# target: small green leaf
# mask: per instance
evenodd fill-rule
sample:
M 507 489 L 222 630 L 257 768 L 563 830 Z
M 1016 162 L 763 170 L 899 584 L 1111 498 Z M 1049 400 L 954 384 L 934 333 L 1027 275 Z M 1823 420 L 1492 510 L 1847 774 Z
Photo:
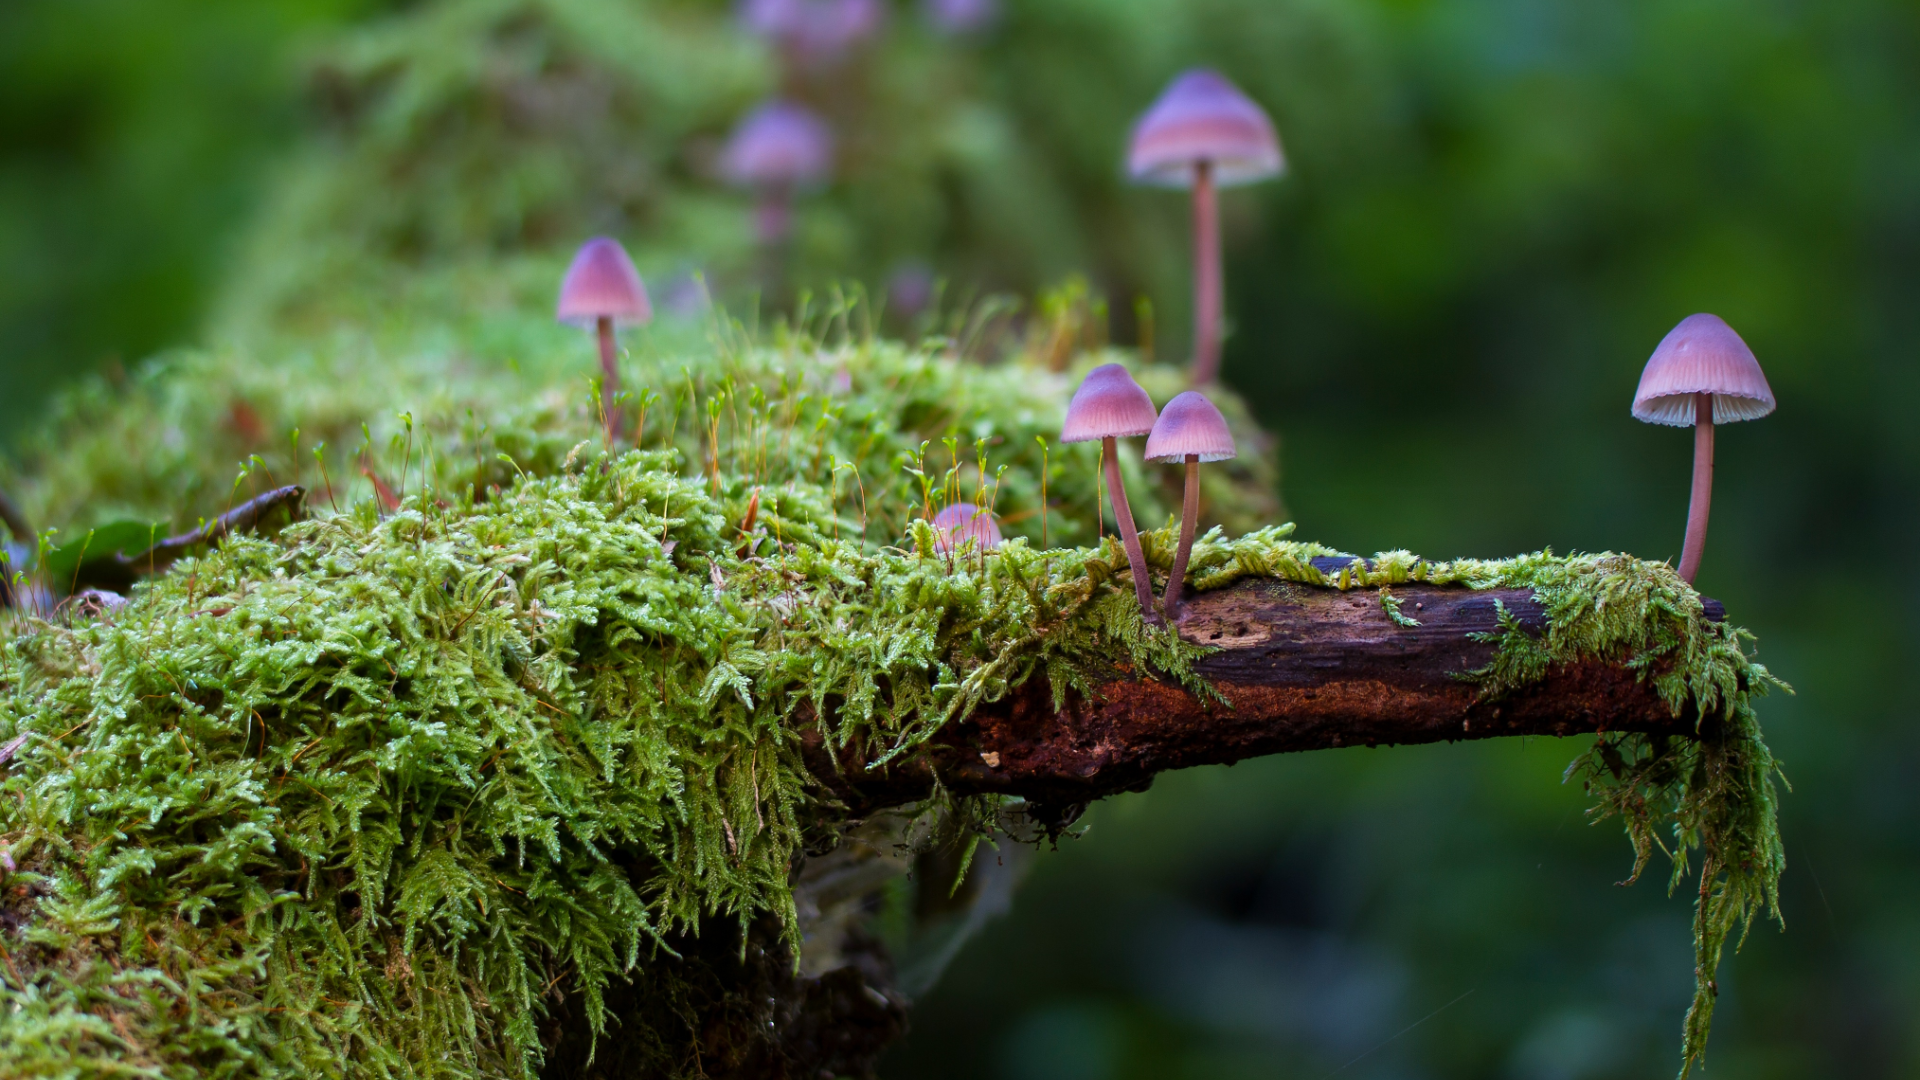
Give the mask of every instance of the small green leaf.
M 67 543 L 52 549 L 45 555 L 45 568 L 50 581 L 63 587 L 75 579 L 77 571 L 84 565 L 144 551 L 166 535 L 166 525 L 131 521 L 117 521 L 100 526 Z

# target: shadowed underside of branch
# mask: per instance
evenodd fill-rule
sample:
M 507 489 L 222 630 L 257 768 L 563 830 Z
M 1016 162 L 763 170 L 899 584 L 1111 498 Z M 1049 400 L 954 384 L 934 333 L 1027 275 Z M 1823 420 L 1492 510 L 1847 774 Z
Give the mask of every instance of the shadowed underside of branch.
M 1193 598 L 1178 628 L 1184 639 L 1216 649 L 1194 668 L 1225 701 L 1204 700 L 1172 680 L 1124 670 L 1089 694 L 1068 692 L 1060 709 L 1045 679 L 1036 679 L 935 736 L 921 760 L 874 771 L 849 750 L 836 763 L 816 734 L 807 747 L 810 768 L 826 787 L 858 812 L 911 802 L 927 795 L 935 779 L 956 794 L 995 793 L 1021 796 L 1043 807 L 1066 808 L 1118 792 L 1142 790 L 1162 771 L 1286 752 L 1531 735 L 1563 736 L 1602 732 L 1694 735 L 1698 716 L 1691 704 L 1676 715 L 1640 674 L 1620 664 L 1589 662 L 1560 666 L 1534 686 L 1491 700 L 1469 675 L 1492 661 L 1502 608 L 1532 634 L 1544 631 L 1545 617 L 1529 590 L 1475 590 L 1412 584 L 1393 587 L 1399 620 L 1377 591 L 1341 590 L 1269 580 L 1250 580 Z M 1709 599 L 1708 618 L 1721 622 L 1725 609 Z

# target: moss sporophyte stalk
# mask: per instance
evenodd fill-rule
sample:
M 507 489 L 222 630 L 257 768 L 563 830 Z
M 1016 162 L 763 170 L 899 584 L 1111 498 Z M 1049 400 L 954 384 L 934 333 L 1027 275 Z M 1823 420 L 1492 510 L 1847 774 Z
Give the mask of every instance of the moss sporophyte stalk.
M 810 778 L 802 743 L 812 735 L 870 762 L 908 760 L 929 737 L 1033 679 L 1087 691 L 1122 667 L 1209 693 L 1193 664 L 1209 651 L 1141 618 L 1119 543 L 1039 549 L 1040 434 L 1060 413 L 1021 419 L 1036 392 L 1063 406 L 1070 377 L 1046 383 L 1020 360 L 992 369 L 874 342 L 787 354 L 758 347 L 638 373 L 662 398 L 637 435 L 648 449 L 609 452 L 582 396 L 475 389 L 491 413 L 416 410 L 419 441 L 383 460 L 390 476 L 414 478 L 397 512 L 385 513 L 364 486 L 272 536 L 234 536 L 136 587 L 127 605 L 94 617 L 10 617 L 0 633 L 0 747 L 19 741 L 0 780 L 0 840 L 16 866 L 0 884 L 0 1076 L 536 1076 L 552 1012 L 578 1008 L 599 1039 L 642 1049 L 661 1075 L 697 1070 L 703 1036 L 675 982 L 696 978 L 688 943 L 765 925 L 795 953 L 806 930 L 792 884 L 807 851 L 859 825 Z M 1395 551 L 1326 575 L 1311 560 L 1336 553 L 1277 527 L 1206 534 L 1191 548 L 1188 588 L 1201 593 L 1253 576 L 1391 596 L 1398 584 L 1534 589 L 1545 631 L 1505 619 L 1489 666 L 1466 673 L 1488 697 L 1517 692 L 1569 661 L 1599 661 L 1639 671 L 1676 711 L 1698 709 L 1698 738 L 1600 735 L 1572 766 L 1603 815 L 1624 820 L 1640 871 L 1659 847 L 1673 860 L 1673 888 L 1697 886 L 1698 994 L 1684 1030 L 1687 1066 L 1704 1050 L 1718 960 L 1730 932 L 1774 908 L 1783 858 L 1774 821 L 1773 769 L 1751 702 L 1777 683 L 1669 566 L 1611 554 L 1433 562 Z M 220 363 L 190 358 L 111 411 L 121 434 L 228 407 L 175 392 Z M 140 511 L 140 491 L 189 495 L 199 447 L 187 439 L 168 461 L 101 468 L 80 484 Z M 1092 540 L 1092 458 L 1048 464 L 1053 536 Z M 1009 532 L 999 548 L 943 546 L 929 520 L 945 504 L 991 506 Z M 348 406 L 298 379 L 267 405 L 338 425 Z M 936 794 L 919 813 L 984 828 L 1005 808 L 995 799 Z M 1006 471 L 924 444 L 949 427 L 986 441 Z M 1146 564 L 1163 577 L 1178 545 L 1173 525 L 1140 533 Z M 681 1005 L 621 1015 L 609 1002 L 631 983 Z M 799 397 L 846 372 L 845 394 L 794 408 Z M 29 485 L 42 520 L 76 520 L 45 513 L 71 494 Z M 917 381 L 941 394 L 936 419 Z

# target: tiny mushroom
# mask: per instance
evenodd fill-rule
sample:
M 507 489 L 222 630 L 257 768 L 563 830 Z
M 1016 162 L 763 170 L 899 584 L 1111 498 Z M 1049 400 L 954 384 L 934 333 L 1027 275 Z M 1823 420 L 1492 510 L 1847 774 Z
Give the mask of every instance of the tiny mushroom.
M 1176 396 L 1164 407 L 1146 443 L 1145 458 L 1149 461 L 1183 461 L 1185 465 L 1183 512 L 1179 542 L 1163 602 L 1168 618 L 1179 619 L 1184 580 L 1198 517 L 1198 463 L 1231 459 L 1238 454 L 1225 418 L 1207 397 L 1196 391 L 1186 391 Z
M 958 502 L 943 508 L 933 520 L 936 537 L 936 549 L 942 552 L 952 552 L 972 543 L 982 552 L 994 549 L 1001 543 L 1002 537 L 1000 530 L 991 512 L 972 503 Z
M 956 36 L 977 33 L 990 28 L 1000 15 L 998 0 L 921 0 L 926 19 L 938 34 Z
M 1753 352 L 1731 327 L 1715 315 L 1700 312 L 1681 321 L 1658 345 L 1643 372 L 1631 411 L 1637 419 L 1650 423 L 1695 427 L 1695 449 L 1690 507 L 1678 574 L 1691 585 L 1697 574 L 1704 549 L 1711 495 L 1714 451 L 1714 424 L 1765 417 L 1775 409 L 1775 399 Z
M 1122 480 L 1117 453 L 1117 438 L 1148 434 L 1158 418 L 1151 399 L 1121 364 L 1104 364 L 1092 370 L 1077 389 L 1070 402 L 1061 434 L 1062 443 L 1100 440 L 1109 496 L 1127 555 L 1143 617 L 1154 619 L 1150 579 Z
M 850 51 L 875 36 L 884 24 L 888 8 L 879 0 L 743 0 L 738 9 L 740 21 L 749 34 L 766 39 L 777 48 L 788 67 L 821 68 L 836 64 Z
M 1206 385 L 1218 375 L 1223 293 L 1216 187 L 1246 184 L 1280 175 L 1286 167 L 1277 136 L 1267 113 L 1222 75 L 1210 70 L 1194 69 L 1179 75 L 1135 126 L 1129 152 L 1128 168 L 1135 181 L 1162 186 L 1191 188 L 1194 222 L 1194 351 L 1190 378 L 1195 385 Z
M 832 166 L 833 140 L 827 125 L 806 107 L 777 99 L 760 106 L 741 121 L 728 140 L 720 160 L 721 173 L 728 182 L 753 191 L 758 199 L 755 218 L 757 240 L 768 247 L 784 241 L 791 229 L 790 203 L 794 192 L 826 182 Z
M 614 325 L 640 325 L 649 322 L 653 312 L 643 282 L 623 247 L 616 240 L 597 236 L 581 246 L 566 273 L 560 289 L 556 317 L 562 323 L 595 328 L 603 374 L 602 398 L 606 415 L 606 429 L 609 442 L 619 438 L 621 425 L 617 401 L 619 382 L 614 339 Z

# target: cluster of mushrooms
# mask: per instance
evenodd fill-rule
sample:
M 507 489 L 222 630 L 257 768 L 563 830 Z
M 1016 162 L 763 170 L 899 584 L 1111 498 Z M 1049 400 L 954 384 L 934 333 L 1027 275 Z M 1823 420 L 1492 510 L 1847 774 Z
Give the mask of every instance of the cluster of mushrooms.
M 1126 553 L 1143 617 L 1153 622 L 1155 615 L 1149 576 L 1118 463 L 1118 439 L 1148 435 L 1144 458 L 1149 461 L 1185 462 L 1185 477 L 1180 539 L 1162 604 L 1168 617 L 1178 620 L 1181 613 L 1181 597 L 1198 514 L 1198 463 L 1235 457 L 1235 444 L 1224 417 L 1204 394 L 1187 390 L 1169 401 L 1164 411 L 1156 411 L 1151 399 L 1121 364 L 1105 364 L 1088 373 L 1071 400 L 1061 435 L 1062 443 L 1099 440 L 1108 496 Z
M 1138 182 L 1190 189 L 1193 207 L 1195 314 L 1190 381 L 1209 386 L 1218 376 L 1223 314 L 1223 287 L 1216 189 L 1278 176 L 1286 164 L 1274 128 L 1265 111 L 1220 74 L 1203 68 L 1180 74 L 1135 125 L 1127 167 Z M 1185 571 L 1198 517 L 1198 464 L 1235 457 L 1235 444 L 1220 411 L 1198 389 L 1180 393 L 1161 412 L 1121 365 L 1094 368 L 1072 397 L 1061 438 L 1063 442 L 1100 441 L 1108 495 L 1129 562 L 1143 616 L 1156 620 L 1150 582 L 1118 466 L 1117 439 L 1147 435 L 1146 461 L 1184 462 L 1186 470 L 1180 542 L 1161 606 L 1169 619 L 1181 618 Z M 1690 509 L 1678 573 L 1693 583 L 1704 549 L 1712 482 L 1714 426 L 1768 415 L 1776 403 L 1752 350 L 1723 320 L 1709 313 L 1683 319 L 1660 343 L 1644 370 L 1632 411 L 1643 422 L 1695 427 L 1695 457 Z M 788 231 L 791 193 L 825 179 L 830 165 L 831 139 L 823 123 L 799 107 L 775 101 L 748 117 L 727 147 L 722 168 L 737 182 L 761 192 L 756 228 L 763 242 L 774 242 Z M 653 312 L 641 277 L 619 242 L 600 236 L 582 246 L 562 281 L 557 318 L 594 329 L 599 347 L 607 438 L 617 442 L 622 428 L 614 328 L 647 323 Z M 1000 543 L 1000 531 L 988 509 L 958 502 L 942 510 L 933 523 L 944 551 L 970 543 L 985 551 Z
M 1216 189 L 1279 176 L 1285 162 L 1273 124 L 1264 110 L 1218 72 L 1197 68 L 1178 75 L 1136 124 L 1128 149 L 1128 174 L 1143 184 L 1192 190 L 1195 280 L 1192 382 L 1203 387 L 1217 379 L 1223 320 L 1223 279 Z M 803 106 L 778 98 L 751 111 L 735 129 L 719 156 L 720 173 L 731 183 L 754 193 L 754 233 L 762 246 L 776 247 L 791 234 L 793 197 L 830 179 L 834 137 L 825 122 Z M 596 329 L 603 372 L 603 401 L 614 403 L 619 389 L 613 329 L 646 323 L 652 308 L 634 264 L 617 241 L 602 237 L 589 240 L 579 251 L 562 285 L 558 318 Z M 775 42 L 790 65 L 802 63 L 795 51 L 819 27 L 837 27 L 834 47 L 800 49 L 814 64 L 835 57 L 874 30 L 864 0 L 752 0 L 741 9 L 747 27 Z M 949 19 L 955 29 L 977 28 L 992 9 L 980 0 L 947 0 L 928 8 L 937 25 Z M 620 422 L 616 410 L 608 409 L 608 437 L 617 439 Z
M 742 0 L 738 12 L 743 30 L 771 45 L 781 71 L 782 92 L 746 114 L 732 131 L 719 157 L 719 174 L 727 183 L 754 194 L 754 239 L 765 249 L 779 248 L 792 232 L 792 202 L 797 195 L 823 185 L 831 176 L 835 142 L 828 122 L 798 100 L 805 85 L 835 68 L 882 31 L 888 10 L 881 0 Z M 998 0 L 922 0 L 923 16 L 935 33 L 951 38 L 985 31 L 998 17 Z

